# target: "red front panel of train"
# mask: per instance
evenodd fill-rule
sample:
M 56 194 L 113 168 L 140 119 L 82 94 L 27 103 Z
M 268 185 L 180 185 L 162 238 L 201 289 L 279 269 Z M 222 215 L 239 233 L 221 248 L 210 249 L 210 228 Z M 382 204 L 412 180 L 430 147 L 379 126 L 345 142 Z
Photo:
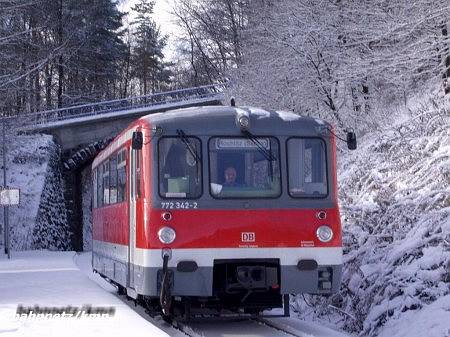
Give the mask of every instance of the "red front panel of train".
M 342 245 L 338 210 L 333 209 L 327 210 L 327 216 L 325 220 L 320 220 L 316 217 L 318 210 L 291 209 L 237 210 L 169 210 L 173 218 L 169 221 L 164 221 L 161 216 L 166 210 L 153 209 L 149 211 L 148 225 L 137 232 L 137 247 L 142 248 L 161 248 L 165 247 L 176 248 L 231 248 L 282 247 L 338 247 Z M 162 226 L 169 226 L 176 231 L 176 239 L 171 245 L 164 245 L 159 241 L 157 233 Z M 333 239 L 327 243 L 320 242 L 316 236 L 317 227 L 326 223 L 333 229 L 334 235 Z

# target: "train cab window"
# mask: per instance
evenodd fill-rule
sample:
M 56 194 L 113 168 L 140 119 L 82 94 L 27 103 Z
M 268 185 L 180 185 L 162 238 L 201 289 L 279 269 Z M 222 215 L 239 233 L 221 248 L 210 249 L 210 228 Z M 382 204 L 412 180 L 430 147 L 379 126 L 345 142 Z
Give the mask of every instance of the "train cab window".
M 202 192 L 201 157 L 201 142 L 197 137 L 167 137 L 161 138 L 158 144 L 159 162 L 159 193 L 162 198 L 197 198 L 201 196 Z
M 288 162 L 289 182 L 289 194 L 293 197 L 325 197 L 328 193 L 325 144 L 322 139 L 314 138 L 290 138 L 287 143 Z
M 278 141 L 272 137 L 255 137 L 253 138 L 241 137 L 236 138 L 226 137 L 221 138 L 215 137 L 210 139 L 209 146 L 210 172 L 210 191 L 213 197 L 218 198 L 277 198 L 281 193 L 279 154 L 279 150 Z

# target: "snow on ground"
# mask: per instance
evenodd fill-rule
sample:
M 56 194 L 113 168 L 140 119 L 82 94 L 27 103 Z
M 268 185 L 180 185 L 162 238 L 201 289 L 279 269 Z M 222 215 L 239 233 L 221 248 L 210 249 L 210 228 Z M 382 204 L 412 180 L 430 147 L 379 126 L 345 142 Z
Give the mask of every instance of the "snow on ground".
M 0 264 L 0 333 L 2 337 L 23 337 L 77 336 L 169 336 L 156 327 L 138 314 L 114 295 L 115 288 L 105 283 L 102 287 L 87 277 L 77 266 L 75 262 L 77 254 L 73 252 L 57 252 L 34 251 L 28 252 L 13 253 L 13 259 L 7 260 L 2 256 Z M 78 318 L 28 319 L 15 319 L 15 313 L 19 303 L 24 307 L 61 307 L 90 305 L 94 307 L 115 307 L 115 313 L 113 317 L 105 318 L 92 318 L 84 317 Z
M 299 319 L 295 317 L 281 318 L 266 318 L 262 320 L 263 322 L 271 325 L 271 326 L 279 328 L 291 333 L 295 334 L 296 331 L 302 331 L 302 336 L 307 337 L 311 336 L 342 337 L 349 337 L 349 334 L 337 331 L 336 327 L 332 328 L 331 325 L 323 324 L 319 324 L 316 322 L 310 322 Z
M 388 322 L 378 337 L 408 337 L 415 336 L 438 337 L 450 337 L 450 295 L 448 295 L 440 298 L 420 311 L 408 311 L 401 317 Z

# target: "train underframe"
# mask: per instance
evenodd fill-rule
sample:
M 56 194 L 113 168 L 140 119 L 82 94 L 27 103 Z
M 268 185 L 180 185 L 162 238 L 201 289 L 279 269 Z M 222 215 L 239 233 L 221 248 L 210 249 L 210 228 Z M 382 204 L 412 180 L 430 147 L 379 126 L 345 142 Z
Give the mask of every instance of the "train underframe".
M 183 318 L 188 321 L 192 316 L 204 315 L 215 316 L 254 315 L 261 315 L 262 311 L 277 308 L 284 308 L 283 314 L 275 316 L 289 316 L 289 295 L 280 293 L 280 267 L 277 259 L 255 259 L 251 260 L 215 260 L 213 272 L 213 296 L 206 297 L 190 296 L 173 296 L 171 292 L 173 285 L 173 271 L 167 268 L 167 262 L 163 264 L 163 268 L 158 272 L 158 287 L 159 297 L 140 296 L 140 300 L 150 311 L 161 310 L 165 318 L 172 317 Z
M 137 286 L 136 297 L 132 296 L 150 311 L 156 314 L 162 312 L 165 318 L 175 317 L 189 320 L 192 317 L 210 316 L 261 315 L 263 311 L 278 308 L 285 308 L 281 312 L 277 310 L 277 316 L 289 315 L 289 293 L 313 293 L 326 295 L 337 291 L 340 283 L 342 265 L 319 265 L 313 260 L 300 260 L 296 266 L 281 266 L 279 258 L 253 259 L 225 259 L 214 260 L 213 268 L 205 268 L 197 267 L 193 261 L 185 261 L 179 262 L 176 268 L 168 266 L 168 256 L 163 259 L 163 267 L 153 268 L 143 272 L 141 287 Z M 98 254 L 94 254 L 101 259 L 94 258 L 95 269 L 106 278 L 117 285 L 121 293 L 127 294 L 128 289 L 124 287 L 123 283 L 108 274 L 108 270 L 119 270 L 115 267 L 105 268 L 105 263 L 113 260 L 101 258 Z M 204 289 L 199 292 L 198 284 L 211 285 L 209 293 L 205 293 Z

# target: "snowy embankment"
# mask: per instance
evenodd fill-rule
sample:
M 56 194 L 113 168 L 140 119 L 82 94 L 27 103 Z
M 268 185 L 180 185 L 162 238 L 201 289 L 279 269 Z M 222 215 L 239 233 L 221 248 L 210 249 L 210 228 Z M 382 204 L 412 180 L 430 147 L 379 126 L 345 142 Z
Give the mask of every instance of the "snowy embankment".
M 19 206 L 10 208 L 11 245 L 17 250 L 30 249 L 33 241 L 33 232 L 39 207 L 40 198 L 43 188 L 49 160 L 49 148 L 51 141 L 51 137 L 45 136 L 23 137 L 24 136 L 14 137 L 11 136 L 6 143 L 7 159 L 7 186 L 21 189 L 21 202 Z M 0 207 L 0 214 L 1 220 L 0 230 L 1 232 L 0 241 L 3 245 L 3 207 Z M 2 162 L 0 175 L 1 179 L 1 184 L 3 184 L 3 162 Z
M 70 237 L 63 194 L 63 184 L 61 172 L 59 147 L 53 141 L 51 136 L 45 135 L 15 135 L 9 134 L 6 145 L 7 161 L 7 186 L 20 189 L 20 206 L 9 207 L 11 238 L 11 246 L 12 250 L 42 249 L 61 250 L 67 249 L 70 245 Z M 3 246 L 3 208 L 0 206 L 0 217 L 1 221 L 0 230 L 0 246 Z M 0 174 L 3 184 L 3 161 Z
M 450 336 L 450 135 L 449 102 L 442 99 L 433 99 L 421 105 L 419 110 L 404 114 L 398 123 L 364 136 L 359 141 L 359 150 L 344 155 L 340 162 L 339 177 L 341 209 L 344 228 L 345 263 L 342 288 L 339 294 L 328 299 L 307 296 L 308 307 L 302 297 L 297 298 L 296 305 L 303 317 L 330 320 L 348 331 L 357 332 L 364 336 L 404 336 L 413 337 Z

